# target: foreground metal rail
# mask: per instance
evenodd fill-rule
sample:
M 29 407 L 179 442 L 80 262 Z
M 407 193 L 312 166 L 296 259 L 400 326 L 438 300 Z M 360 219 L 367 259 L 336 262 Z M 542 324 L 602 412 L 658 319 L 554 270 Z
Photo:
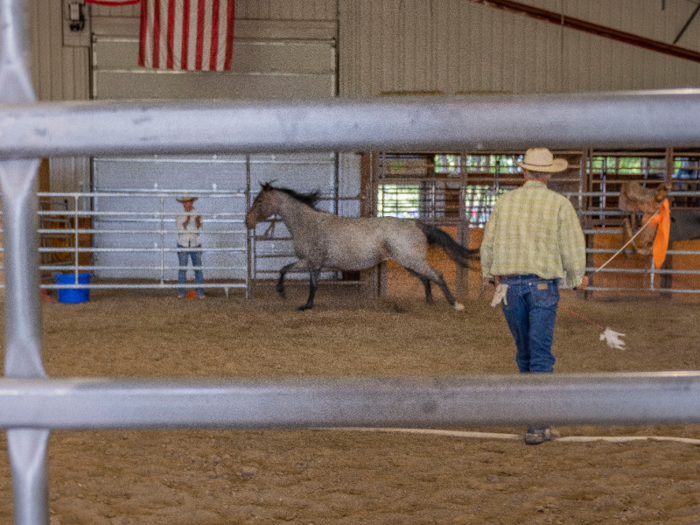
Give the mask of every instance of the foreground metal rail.
M 696 118 L 700 100 L 700 89 L 662 91 L 577 94 L 426 97 L 386 99 L 337 99 L 318 101 L 276 101 L 254 102 L 228 101 L 71 102 L 0 105 L 0 158 L 32 158 L 79 155 L 291 152 L 316 151 L 416 151 L 439 147 L 444 150 L 524 149 L 538 143 L 554 149 L 593 147 L 607 148 L 694 147 L 700 142 L 700 121 Z
M 234 428 L 239 429 L 374 426 L 378 427 L 403 426 L 409 427 L 542 424 L 578 425 L 587 424 L 643 424 L 648 423 L 683 424 L 700 422 L 700 372 L 663 372 L 659 373 L 567 375 L 508 375 L 449 377 L 302 378 L 215 380 L 120 380 L 93 378 L 22 380 L 0 379 L 0 427 L 72 429 L 159 428 Z

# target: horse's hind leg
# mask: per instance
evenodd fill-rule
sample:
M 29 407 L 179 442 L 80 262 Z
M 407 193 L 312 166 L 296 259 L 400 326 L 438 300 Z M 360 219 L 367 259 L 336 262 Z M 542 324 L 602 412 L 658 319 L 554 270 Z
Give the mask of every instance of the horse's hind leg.
M 310 272 L 310 290 L 308 299 L 306 304 L 298 308 L 301 311 L 310 310 L 313 306 L 314 299 L 318 286 L 318 281 L 320 274 L 320 270 L 314 270 Z
M 425 290 L 425 294 L 427 304 L 432 304 L 433 300 L 431 286 L 431 282 L 429 278 L 418 273 L 410 269 L 407 269 L 409 273 L 410 273 L 419 279 L 423 283 Z
M 426 301 L 431 302 L 428 298 L 429 289 L 431 281 L 436 283 L 442 291 L 450 305 L 454 307 L 455 309 L 460 311 L 464 309 L 464 307 L 461 303 L 457 302 L 447 286 L 441 273 L 428 266 L 427 270 L 430 272 L 430 275 L 423 274 L 415 270 L 408 269 L 412 274 L 417 276 L 422 282 L 428 281 L 426 288 Z
M 441 273 L 436 271 L 437 277 L 436 283 L 440 288 L 451 306 L 460 311 L 464 309 L 464 307 L 461 303 L 457 302 L 447 286 Z
M 463 310 L 464 306 L 456 301 L 446 284 L 441 273 L 430 266 L 425 258 L 425 242 L 407 247 L 404 246 L 392 251 L 393 259 L 422 281 L 428 280 L 428 285 L 432 282 L 438 285 L 442 291 L 450 305 L 459 310 Z M 428 286 L 426 286 L 426 298 L 428 298 Z

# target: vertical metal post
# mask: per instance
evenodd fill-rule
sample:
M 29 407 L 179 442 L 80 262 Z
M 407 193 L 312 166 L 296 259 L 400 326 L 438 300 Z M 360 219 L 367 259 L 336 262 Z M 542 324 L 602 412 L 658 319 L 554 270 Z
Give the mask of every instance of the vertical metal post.
M 40 161 L 36 160 L 9 160 L 0 162 L 0 181 L 4 222 L 5 308 L 6 335 L 5 354 L 5 374 L 9 377 L 30 378 L 45 377 L 41 354 L 42 325 L 40 295 L 38 220 L 38 169 Z M 46 455 L 49 430 L 12 429 L 7 432 L 9 453 L 12 471 L 14 502 L 14 520 L 16 525 L 49 525 Z M 29 57 L 28 4 L 22 0 L 0 0 L 0 100 L 4 102 L 23 102 L 35 100 L 29 73 Z
M 593 148 L 588 148 L 583 151 L 582 165 L 583 175 L 585 178 L 584 188 L 587 193 L 591 193 L 593 189 Z M 590 234 L 586 236 L 587 255 L 586 260 L 587 267 L 594 267 L 594 254 L 588 251 L 594 247 L 594 235 Z M 589 195 L 584 198 L 585 205 L 583 209 L 589 211 L 593 211 L 593 197 Z M 592 228 L 593 222 L 593 216 L 587 214 L 585 225 L 587 229 Z M 586 289 L 583 293 L 584 299 L 591 299 L 594 293 Z M 593 285 L 595 280 L 595 275 L 590 275 L 591 285 Z
M 79 261 L 80 248 L 79 243 L 79 196 L 74 196 L 74 241 L 74 258 L 75 268 L 74 283 L 77 285 L 79 282 L 79 272 L 80 274 L 79 266 L 80 262 Z
M 253 253 L 255 249 L 255 234 L 256 228 L 250 229 L 246 228 L 246 265 L 247 269 L 246 276 L 246 300 L 253 300 L 253 293 L 252 288 L 255 283 L 255 278 L 256 270 L 253 265 L 255 265 L 257 260 Z M 246 198 L 245 212 L 247 213 L 252 204 L 251 193 L 251 174 L 250 155 L 246 155 L 246 188 L 245 192 Z
M 467 164 L 466 159 L 467 153 L 464 151 L 460 151 L 460 172 L 459 195 L 459 201 L 458 212 L 459 214 L 457 234 L 457 241 L 464 246 L 469 247 L 470 237 L 470 228 L 469 217 L 466 210 L 467 184 Z M 456 296 L 464 301 L 468 297 L 469 271 L 456 263 Z
M 47 467 L 47 444 L 50 430 L 18 429 L 12 429 L 7 432 L 14 492 L 14 519 L 15 525 L 49 525 Z
M 160 231 L 160 267 L 161 275 L 160 282 L 161 286 L 164 285 L 165 279 L 165 229 L 164 206 L 164 202 L 165 196 L 161 194 L 160 199 L 160 225 L 159 223 Z

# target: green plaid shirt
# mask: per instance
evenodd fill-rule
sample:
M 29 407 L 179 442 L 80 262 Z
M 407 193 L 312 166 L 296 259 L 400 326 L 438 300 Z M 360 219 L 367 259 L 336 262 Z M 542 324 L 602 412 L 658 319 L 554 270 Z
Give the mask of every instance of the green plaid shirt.
M 525 274 L 535 274 L 542 278 L 565 280 L 572 287 L 580 285 L 586 267 L 585 240 L 575 209 L 567 198 L 549 189 L 542 183 L 528 180 L 522 187 L 501 195 L 496 202 L 486 226 L 481 251 L 482 274 L 484 278 L 491 278 L 496 275 Z

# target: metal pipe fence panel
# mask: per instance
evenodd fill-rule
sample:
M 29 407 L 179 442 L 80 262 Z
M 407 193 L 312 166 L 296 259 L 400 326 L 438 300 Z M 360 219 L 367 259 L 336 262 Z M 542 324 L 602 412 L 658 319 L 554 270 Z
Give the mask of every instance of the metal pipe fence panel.
M 38 204 L 36 172 L 39 158 L 50 156 L 259 152 L 428 150 L 438 143 L 442 149 L 525 149 L 535 143 L 555 149 L 594 147 L 640 148 L 674 146 L 694 147 L 700 139 L 700 90 L 562 95 L 445 97 L 407 99 L 253 102 L 216 101 L 35 103 L 28 68 L 28 5 L 20 0 L 0 0 L 0 158 L 4 228 L 6 299 L 5 379 L 0 381 L 0 426 L 8 430 L 16 525 L 49 525 L 45 445 L 51 428 L 187 428 L 195 426 L 284 428 L 335 425 L 369 425 L 503 424 L 547 422 L 573 424 L 644 423 L 687 423 L 700 421 L 697 373 L 621 374 L 590 376 L 516 377 L 390 379 L 385 380 L 317 378 L 302 382 L 280 379 L 251 384 L 236 382 L 215 384 L 182 380 L 156 384 L 150 381 L 46 380 L 41 357 L 41 310 L 39 300 Z M 165 235 L 167 227 L 152 228 Z
M 199 197 L 197 211 L 202 218 L 201 248 L 191 250 L 202 254 L 202 270 L 205 274 L 204 288 L 246 288 L 248 272 L 246 240 L 248 233 L 244 223 L 247 195 L 246 191 L 235 192 L 215 191 L 131 191 L 79 193 L 57 193 L 39 194 L 40 198 L 67 203 L 65 209 L 39 210 L 42 244 L 40 251 L 43 260 L 40 269 L 49 275 L 57 273 L 90 273 L 96 281 L 75 288 L 177 288 L 178 258 L 176 216 L 182 212 L 181 205 L 174 200 L 185 193 Z M 46 289 L 65 288 L 49 281 L 42 285 Z M 80 206 L 84 202 L 88 202 L 90 206 Z

